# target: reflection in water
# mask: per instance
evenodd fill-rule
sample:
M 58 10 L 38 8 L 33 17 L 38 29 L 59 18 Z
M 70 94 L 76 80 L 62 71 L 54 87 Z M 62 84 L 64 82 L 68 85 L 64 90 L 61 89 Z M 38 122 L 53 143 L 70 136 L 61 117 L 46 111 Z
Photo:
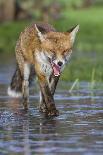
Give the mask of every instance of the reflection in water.
M 1 131 L 0 137 L 1 141 L 0 142 L 0 151 L 5 154 L 14 155 L 18 154 L 22 155 L 41 154 L 64 154 L 88 154 L 102 154 L 103 152 L 103 124 L 103 110 L 102 101 L 99 95 L 94 97 L 94 103 L 91 98 L 79 93 L 81 95 L 77 96 L 75 91 L 73 96 L 68 96 L 68 92 L 64 94 L 57 93 L 56 100 L 58 109 L 60 110 L 60 116 L 55 118 L 48 119 L 39 113 L 37 106 L 37 97 L 31 98 L 30 101 L 30 111 L 26 112 L 22 110 L 21 101 L 19 100 L 14 100 L 8 99 L 3 98 L 0 108 L 0 133 Z M 63 94 L 63 100 L 61 99 Z M 61 97 L 59 101 L 59 96 Z M 69 97 L 67 101 L 67 96 Z
M 28 112 L 25 112 L 22 108 L 21 100 L 17 99 L 11 99 L 6 95 L 6 91 L 11 74 L 12 70 L 8 69 L 5 65 L 0 72 L 0 155 L 30 155 L 34 154 L 41 155 L 57 155 L 61 154 L 66 155 L 64 154 L 71 155 L 103 155 L 103 91 L 99 90 L 93 90 L 93 96 L 91 96 L 91 92 L 87 88 L 85 84 L 81 84 L 80 88 L 78 90 L 74 90 L 72 94 L 67 91 L 69 86 L 61 83 L 66 89 L 59 87 L 55 96 L 56 104 L 60 112 L 60 116 L 53 118 L 49 119 L 44 117 L 43 115 L 39 113 L 38 108 L 38 101 L 39 99 L 37 91 L 35 91 L 35 97 L 33 93 L 30 99 L 30 108 Z
M 29 124 L 28 119 L 24 122 L 23 127 L 24 141 L 24 154 L 26 155 L 30 155 L 31 153 L 30 148 L 29 135 Z

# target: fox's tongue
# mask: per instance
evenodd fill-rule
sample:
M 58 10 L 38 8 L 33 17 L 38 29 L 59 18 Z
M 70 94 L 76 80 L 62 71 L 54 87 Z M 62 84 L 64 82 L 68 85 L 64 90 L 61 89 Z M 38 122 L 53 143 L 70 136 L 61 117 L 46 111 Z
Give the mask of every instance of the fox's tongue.
M 55 64 L 52 65 L 53 69 L 53 72 L 55 76 L 59 76 L 60 74 L 60 67 Z

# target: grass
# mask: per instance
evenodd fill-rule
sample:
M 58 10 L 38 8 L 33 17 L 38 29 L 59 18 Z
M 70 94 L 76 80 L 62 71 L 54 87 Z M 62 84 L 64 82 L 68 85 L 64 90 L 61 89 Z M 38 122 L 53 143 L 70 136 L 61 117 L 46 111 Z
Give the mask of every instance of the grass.
M 7 23 L 0 24 L 0 52 L 4 52 L 8 53 L 10 52 L 14 52 L 16 42 L 18 38 L 21 31 L 23 31 L 24 27 L 27 26 L 28 22 L 26 21 L 18 21 L 20 22 L 16 21 L 18 22 L 11 22 L 13 23 L 9 22 L 5 22 Z
M 92 70 L 91 82 L 90 89 L 93 90 L 95 86 L 95 69 Z
M 103 27 L 102 29 L 103 21 L 103 15 L 102 17 L 103 11 L 103 7 L 90 7 L 92 8 L 78 10 L 74 10 L 70 8 L 63 11 L 62 12 L 62 19 L 61 19 L 57 21 L 53 21 L 52 24 L 58 29 L 56 30 L 64 31 L 68 30 L 71 27 L 78 24 L 80 25 L 80 30 L 77 37 L 76 41 L 75 48 L 80 51 L 102 51 L 103 47 L 102 45 L 103 37 Z M 30 24 L 32 22 L 28 21 L 16 21 L 18 22 L 6 23 L 0 24 L 0 52 L 9 52 L 14 51 L 16 41 L 19 36 L 20 32 L 24 29 L 24 27 Z
M 66 81 L 70 80 L 71 81 L 75 81 L 75 79 L 79 79 L 79 81 L 88 81 L 90 82 L 94 80 L 90 80 L 94 78 L 95 78 L 95 82 L 102 82 L 103 80 L 103 73 L 102 69 L 103 63 L 103 53 L 101 51 L 95 52 L 85 52 L 73 51 L 73 54 L 70 61 L 65 69 L 63 74 L 62 75 L 61 79 Z M 94 72 L 95 70 L 95 74 Z
M 73 83 L 70 89 L 69 88 L 69 92 L 72 93 L 73 89 L 77 86 L 75 85 L 78 85 L 79 81 L 79 79 L 76 79 Z
M 102 29 L 103 21 L 103 15 L 102 17 L 103 11 L 103 7 L 91 7 L 91 8 L 80 10 L 66 9 L 63 13 L 63 17 L 64 17 L 63 21 L 62 19 L 57 22 L 55 22 L 55 27 L 56 25 L 57 29 L 61 31 L 61 30 L 64 31 L 68 29 L 73 26 L 77 25 L 78 23 L 80 26 L 80 31 L 79 31 L 76 43 L 76 48 L 80 51 L 102 51 L 103 49 L 102 40 L 103 42 L 103 27 Z

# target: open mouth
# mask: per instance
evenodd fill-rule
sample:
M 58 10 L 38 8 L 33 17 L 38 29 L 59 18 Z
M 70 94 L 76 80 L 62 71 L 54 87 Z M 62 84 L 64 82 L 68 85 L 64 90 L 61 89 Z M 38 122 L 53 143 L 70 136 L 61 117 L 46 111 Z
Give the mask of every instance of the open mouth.
M 52 63 L 53 72 L 54 76 L 59 76 L 60 74 L 60 70 L 61 68 L 57 65 L 54 63 Z

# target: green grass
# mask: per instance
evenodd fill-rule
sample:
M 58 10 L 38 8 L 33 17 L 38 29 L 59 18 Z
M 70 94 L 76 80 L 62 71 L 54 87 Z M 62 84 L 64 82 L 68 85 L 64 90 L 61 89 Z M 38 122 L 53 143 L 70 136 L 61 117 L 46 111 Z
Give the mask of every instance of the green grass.
M 62 19 L 57 22 L 55 22 L 55 27 L 56 25 L 57 29 L 61 31 L 61 30 L 64 31 L 68 29 L 73 26 L 77 25 L 78 23 L 80 26 L 80 31 L 79 31 L 76 43 L 76 48 L 81 51 L 102 51 L 103 49 L 103 44 L 102 46 L 103 38 L 103 26 L 102 28 L 103 22 L 103 7 L 91 7 L 91 8 L 80 10 L 76 10 L 70 9 L 64 10 L 63 15 L 64 19 Z
M 23 22 L 19 21 L 21 22 L 14 22 L 10 23 L 12 22 L 7 22 L 0 25 L 0 52 L 9 52 L 7 53 L 12 52 L 14 52 L 15 47 L 16 43 L 17 40 L 21 31 L 23 31 L 24 27 L 26 27 L 28 23 L 27 21 L 21 21 Z
M 70 61 L 64 71 L 61 78 L 63 80 L 69 81 L 67 80 L 74 81 L 76 80 L 74 79 L 79 79 L 79 81 L 87 81 L 91 82 L 92 80 L 90 79 L 92 79 L 96 82 L 102 82 L 103 80 L 103 68 L 102 70 L 103 62 L 103 53 L 99 51 L 97 52 L 83 52 L 85 53 L 77 51 L 75 51 L 74 49 L 73 54 Z M 94 69 L 95 71 L 94 77 L 93 75 Z
M 80 30 L 77 37 L 76 41 L 75 48 L 80 51 L 102 51 L 103 49 L 103 44 L 102 46 L 103 38 L 103 15 L 103 7 L 90 7 L 92 8 L 78 10 L 74 10 L 70 8 L 62 11 L 62 19 L 55 21 L 52 22 L 53 25 L 60 31 L 65 31 L 69 29 L 71 27 L 77 24 L 81 25 L 80 26 Z M 0 24 L 0 52 L 2 51 L 9 52 L 14 51 L 16 41 L 19 36 L 20 32 L 24 29 L 25 26 L 30 25 L 28 24 L 32 22 L 26 21 L 18 21 L 20 22 L 16 22 Z

